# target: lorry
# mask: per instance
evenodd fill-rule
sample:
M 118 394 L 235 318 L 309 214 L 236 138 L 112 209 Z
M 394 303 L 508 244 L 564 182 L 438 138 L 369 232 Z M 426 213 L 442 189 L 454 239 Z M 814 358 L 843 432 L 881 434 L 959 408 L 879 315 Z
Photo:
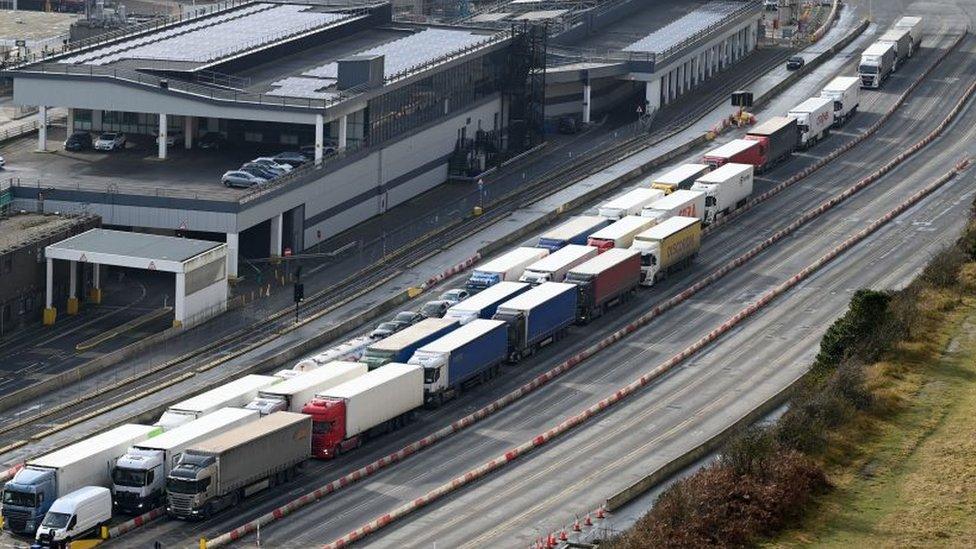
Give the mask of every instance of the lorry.
M 711 170 L 711 166 L 704 164 L 683 164 L 661 175 L 651 179 L 651 188 L 661 190 L 667 195 L 679 190 L 688 189 L 697 178 Z
M 834 127 L 839 127 L 846 123 L 857 111 L 859 106 L 860 90 L 860 80 L 856 77 L 842 77 L 835 78 L 822 89 L 820 97 L 832 99 L 834 103 Z
M 131 424 L 124 424 L 103 433 L 95 435 L 61 449 L 28 461 L 3 488 L 2 514 L 6 528 L 16 533 L 33 535 L 55 500 L 84 486 L 99 486 L 107 488 L 112 487 L 111 469 L 117 459 L 132 445 L 162 432 L 159 427 Z
M 636 290 L 640 281 L 640 254 L 637 250 L 627 249 L 613 249 L 572 270 L 567 276 L 566 282 L 576 285 L 577 291 L 577 321 L 585 323 L 602 315 L 607 309 L 624 300 Z
M 274 385 L 258 392 L 258 396 L 246 406 L 247 409 L 257 411 L 263 416 L 279 411 L 287 411 L 299 413 L 307 402 L 318 392 L 337 385 L 366 373 L 368 366 L 362 362 L 348 362 L 336 361 L 312 371 L 304 373 L 297 377 Z
M 690 190 L 677 191 L 645 208 L 641 213 L 642 217 L 651 219 L 655 222 L 644 229 L 646 229 L 671 217 L 679 215 L 703 218 L 705 214 L 705 208 L 706 198 L 704 192 Z
M 499 306 L 493 318 L 502 321 L 507 325 L 508 362 L 515 363 L 562 336 L 570 325 L 576 321 L 577 301 L 577 290 L 574 284 L 547 282 L 536 287 Z
M 424 405 L 424 368 L 415 364 L 392 363 L 317 395 L 304 408 L 302 412 L 312 418 L 312 455 L 317 458 L 328 459 L 359 446 L 368 439 L 403 425 L 411 419 L 414 411 Z
M 307 415 L 288 412 L 278 412 L 194 444 L 185 449 L 177 464 L 167 477 L 167 512 L 170 516 L 182 519 L 205 519 L 225 508 L 234 506 L 249 496 L 292 479 L 299 466 L 311 456 L 311 420 Z
M 334 361 L 355 361 L 361 358 L 365 350 L 373 341 L 367 336 L 359 336 L 315 355 L 305 358 L 301 360 L 293 366 L 293 370 L 301 372 L 309 371 Z
M 160 435 L 135 444 L 115 462 L 112 472 L 114 508 L 122 513 L 139 514 L 164 505 L 166 499 L 165 484 L 167 476 L 187 447 L 227 430 L 256 421 L 261 416 L 257 411 L 229 407 L 220 409 Z
M 913 39 L 908 29 L 899 29 L 895 28 L 885 32 L 878 40 L 879 43 L 888 43 L 892 45 L 895 53 L 892 71 L 896 71 L 910 55 L 913 47 Z
M 472 296 L 449 308 L 444 318 L 449 319 L 457 319 L 462 326 L 476 319 L 490 319 L 494 314 L 498 305 L 530 289 L 531 285 L 527 283 L 517 282 L 502 282 Z
M 692 261 L 700 249 L 701 231 L 701 221 L 693 217 L 675 216 L 635 237 L 633 248 L 641 253 L 641 265 L 640 284 L 649 287 L 673 271 L 684 267 Z
M 880 89 L 882 84 L 886 80 L 893 70 L 895 55 L 895 49 L 893 44 L 879 41 L 871 45 L 862 52 L 861 59 L 858 68 L 858 76 L 861 81 L 861 88 L 867 88 Z
M 597 255 L 598 251 L 595 247 L 582 245 L 568 245 L 527 267 L 519 281 L 535 285 L 547 282 L 562 282 L 567 272 L 573 267 Z
M 829 136 L 830 130 L 834 123 L 834 104 L 832 99 L 824 97 L 815 97 L 806 100 L 789 111 L 787 116 L 796 118 L 799 135 L 798 148 L 806 149 L 814 145 L 821 140 Z
M 517 281 L 527 266 L 544 257 L 550 253 L 548 249 L 533 247 L 520 247 L 506 253 L 499 257 L 494 259 L 475 269 L 466 284 L 466 288 L 473 292 L 481 291 L 502 281 Z
M 54 501 L 44 518 L 36 534 L 36 543 L 43 547 L 70 547 L 73 539 L 81 537 L 100 537 L 100 532 L 96 533 L 100 526 L 108 524 L 112 517 L 112 497 L 109 489 L 97 486 L 86 486 L 63 496 Z
M 754 164 L 760 162 L 760 146 L 757 141 L 744 139 L 735 139 L 706 153 L 703 157 L 703 162 L 714 169 L 728 163 L 743 163 Z
M 703 176 L 693 185 L 692 190 L 699 191 L 705 194 L 705 213 L 702 219 L 703 225 L 713 223 L 721 217 L 730 213 L 745 204 L 753 189 L 753 166 L 745 164 L 728 164 Z
M 603 217 L 612 221 L 616 221 L 626 216 L 639 214 L 642 208 L 648 204 L 664 196 L 664 192 L 657 189 L 639 187 L 631 190 L 601 205 L 598 210 L 599 216 Z
M 780 162 L 789 158 L 795 150 L 799 142 L 799 132 L 797 118 L 778 116 L 772 118 L 750 130 L 744 139 L 759 142 L 760 146 L 757 151 L 758 157 L 752 162 L 745 162 L 753 164 L 758 174 Z
M 243 407 L 257 396 L 258 391 L 283 380 L 279 377 L 260 375 L 247 375 L 243 377 L 210 390 L 173 405 L 168 408 L 154 425 L 169 430 L 190 422 L 204 415 L 224 407 Z
M 922 25 L 923 21 L 921 17 L 915 16 L 904 16 L 895 23 L 892 28 L 900 30 L 908 30 L 912 40 L 909 57 L 913 56 L 921 46 L 922 38 Z
M 537 247 L 546 249 L 553 252 L 569 244 L 585 245 L 589 235 L 610 224 L 611 220 L 598 216 L 575 216 L 554 228 L 547 231 L 539 237 Z
M 497 374 L 500 364 L 506 359 L 508 351 L 508 329 L 504 322 L 497 320 L 477 319 L 454 331 L 420 348 L 414 353 L 408 364 L 423 366 L 424 376 L 424 403 L 431 408 L 437 408 L 445 401 L 457 396 L 464 386 L 493 378 Z
M 649 227 L 655 223 L 653 219 L 637 216 L 626 216 L 620 220 L 592 234 L 588 241 L 588 245 L 596 247 L 599 253 L 603 253 L 608 250 L 614 248 L 625 248 L 629 247 L 635 235 Z
M 427 318 L 388 337 L 374 343 L 368 347 L 360 361 L 367 364 L 369 370 L 373 370 L 392 362 L 406 363 L 416 349 L 438 338 L 455 329 L 460 325 L 457 318 Z

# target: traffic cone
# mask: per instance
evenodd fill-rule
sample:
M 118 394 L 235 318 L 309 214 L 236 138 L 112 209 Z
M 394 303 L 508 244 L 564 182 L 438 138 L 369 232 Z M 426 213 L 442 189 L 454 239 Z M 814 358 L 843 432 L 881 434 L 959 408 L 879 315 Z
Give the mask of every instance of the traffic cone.
M 585 517 L 584 522 L 584 526 L 589 527 L 593 525 L 589 512 Z
M 581 531 L 581 527 L 580 522 L 578 518 L 577 517 L 573 525 L 573 531 L 575 532 L 579 532 Z
M 547 549 L 551 549 L 557 546 L 557 544 L 555 536 L 551 533 L 549 533 L 547 537 L 547 541 L 546 545 Z
M 596 517 L 597 519 L 601 519 L 601 520 L 605 518 L 605 513 L 603 508 L 602 506 L 597 510 Z
M 568 541 L 568 537 L 567 533 L 565 529 L 564 529 L 560 531 L 559 540 L 564 542 Z

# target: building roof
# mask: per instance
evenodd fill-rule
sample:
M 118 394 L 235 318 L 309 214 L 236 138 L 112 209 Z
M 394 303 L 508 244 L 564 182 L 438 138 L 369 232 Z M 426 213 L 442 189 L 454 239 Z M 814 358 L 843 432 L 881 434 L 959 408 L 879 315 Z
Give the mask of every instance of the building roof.
M 740 1 L 720 0 L 708 4 L 684 16 L 653 32 L 624 48 L 623 51 L 655 53 L 661 53 L 679 45 L 693 37 L 697 34 L 719 23 L 743 8 L 746 4 Z
M 59 235 L 69 228 L 90 221 L 93 216 L 74 216 L 50 214 L 28 213 L 19 213 L 5 218 L 0 218 L 0 253 L 15 249 Z
M 46 247 L 50 250 L 69 250 L 120 255 L 151 260 L 160 259 L 183 262 L 214 248 L 224 245 L 218 242 L 190 239 L 142 233 L 130 232 L 96 228 Z

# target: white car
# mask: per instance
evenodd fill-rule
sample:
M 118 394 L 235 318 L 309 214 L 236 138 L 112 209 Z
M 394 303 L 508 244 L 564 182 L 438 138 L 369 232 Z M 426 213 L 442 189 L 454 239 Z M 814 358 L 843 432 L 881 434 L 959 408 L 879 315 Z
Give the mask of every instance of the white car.
M 252 162 L 262 164 L 269 165 L 275 168 L 281 169 L 286 173 L 290 172 L 294 168 L 289 164 L 280 162 L 271 157 L 261 157 L 253 159 Z
M 167 133 L 167 147 L 173 147 L 179 144 L 184 143 L 184 137 L 181 131 L 176 130 L 171 132 Z M 156 142 L 158 145 L 159 141 L 158 135 L 156 138 Z
M 0 156 L 0 169 L 4 168 L 5 166 L 5 158 L 2 156 Z
M 124 150 L 126 143 L 126 136 L 122 133 L 116 133 L 105 133 L 100 135 L 94 144 L 94 149 L 97 150 L 107 151 Z

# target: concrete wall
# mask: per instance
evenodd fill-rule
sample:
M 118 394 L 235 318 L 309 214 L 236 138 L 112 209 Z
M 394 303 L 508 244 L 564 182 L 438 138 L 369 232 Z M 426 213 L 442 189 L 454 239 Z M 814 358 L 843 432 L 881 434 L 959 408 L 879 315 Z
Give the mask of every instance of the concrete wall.
M 184 306 L 185 319 L 183 323 L 185 329 L 224 312 L 227 306 L 228 285 L 226 276 L 217 282 L 185 297 Z

